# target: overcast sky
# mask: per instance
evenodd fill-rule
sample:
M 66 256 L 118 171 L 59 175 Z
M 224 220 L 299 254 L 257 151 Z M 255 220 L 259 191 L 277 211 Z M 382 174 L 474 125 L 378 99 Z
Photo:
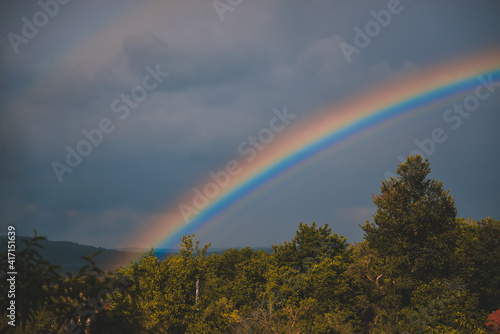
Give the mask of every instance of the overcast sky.
M 0 137 L 1 228 L 5 234 L 10 223 L 16 226 L 19 235 L 32 235 L 32 229 L 52 240 L 68 240 L 102 247 L 153 246 L 131 242 L 135 234 L 148 229 L 148 221 L 187 194 L 194 187 L 207 179 L 209 172 L 222 169 L 229 160 L 242 158 L 237 145 L 269 124 L 274 108 L 296 115 L 293 121 L 296 127 L 329 106 L 401 76 L 500 46 L 499 0 L 381 1 L 197 0 L 91 1 L 9 1 L 0 4 Z M 428 138 L 436 127 L 446 128 L 448 139 L 429 154 L 433 178 L 439 179 L 455 198 L 459 216 L 477 219 L 489 216 L 500 220 L 500 152 L 500 87 L 455 131 L 443 121 L 443 113 L 454 101 L 405 122 L 373 130 L 369 135 L 358 137 L 343 151 L 334 148 L 312 163 L 297 169 L 281 180 L 251 195 L 215 223 L 197 231 L 197 239 L 216 247 L 269 246 L 292 238 L 299 222 L 329 224 L 333 231 L 346 236 L 351 243 L 363 240 L 360 226 L 376 212 L 370 195 L 378 192 L 385 172 L 397 169 L 398 157 L 417 149 L 414 140 Z M 355 45 L 356 31 L 375 19 L 372 13 L 389 13 L 370 42 L 353 53 L 343 52 L 341 45 Z M 78 143 L 85 139 L 84 129 L 98 144 L 89 148 L 80 145 L 80 150 L 92 151 L 67 172 L 67 146 L 76 151 Z M 102 138 L 92 130 L 99 128 Z

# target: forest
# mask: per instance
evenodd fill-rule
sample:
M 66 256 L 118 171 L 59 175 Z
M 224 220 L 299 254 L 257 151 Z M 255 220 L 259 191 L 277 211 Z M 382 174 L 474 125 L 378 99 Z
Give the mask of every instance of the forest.
M 44 238 L 35 234 L 16 255 L 17 272 L 15 326 L 10 326 L 7 276 L 9 259 L 4 249 L 0 256 L 1 296 L 1 333 L 336 333 L 497 333 L 500 329 L 486 318 L 500 307 L 500 221 L 488 217 L 479 220 L 459 218 L 453 197 L 440 181 L 429 178 L 430 162 L 418 156 L 411 156 L 397 166 L 396 176 L 382 181 L 380 192 L 371 196 L 378 210 L 370 221 L 359 222 L 365 236 L 360 243 L 349 243 L 346 238 L 334 232 L 328 224 L 300 223 L 294 237 L 282 244 L 272 245 L 272 253 L 250 248 L 228 249 L 220 254 L 207 255 L 210 245 L 200 245 L 193 234 L 182 238 L 180 251 L 163 259 L 156 257 L 153 249 L 143 254 L 140 260 L 111 272 L 104 272 L 95 263 L 93 254 L 84 258 L 88 264 L 75 273 L 61 274 L 57 266 L 39 255 L 39 244 Z

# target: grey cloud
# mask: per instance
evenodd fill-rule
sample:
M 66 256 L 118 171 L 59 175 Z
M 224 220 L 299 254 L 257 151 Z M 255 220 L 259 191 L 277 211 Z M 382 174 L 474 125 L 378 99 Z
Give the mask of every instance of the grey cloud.
M 117 233 L 120 240 L 109 240 L 110 245 L 117 246 L 151 215 L 160 212 L 206 178 L 210 171 L 219 169 L 230 159 L 239 158 L 236 145 L 268 124 L 271 109 L 285 105 L 303 121 L 326 107 L 391 79 L 499 43 L 497 1 L 443 1 L 439 3 L 403 2 L 406 9 L 349 64 L 342 53 L 338 43 L 352 41 L 355 26 L 361 26 L 371 19 L 370 11 L 387 7 L 386 0 L 353 2 L 319 0 L 311 2 L 243 2 L 221 23 L 210 2 L 195 1 L 179 4 L 187 17 L 174 17 L 167 3 L 164 26 L 146 22 L 135 31 L 116 32 L 108 50 L 88 49 L 87 53 L 94 58 L 79 62 L 45 62 L 37 53 L 38 47 L 50 39 L 50 30 L 16 57 L 5 38 L 0 43 L 1 155 L 5 158 L 0 171 L 2 186 L 0 220 L 18 223 L 26 235 L 34 228 L 57 238 L 104 246 L 108 234 Z M 347 151 L 332 150 L 313 165 L 298 171 L 266 192 L 259 192 L 256 199 L 243 201 L 244 205 L 217 228 L 206 228 L 199 236 L 217 246 L 267 245 L 291 238 L 299 221 L 327 223 L 358 242 L 361 237 L 356 220 L 363 218 L 371 204 L 370 194 L 378 191 L 384 170 L 396 168 L 398 155 L 415 150 L 413 139 L 426 137 L 434 127 L 442 126 L 442 110 L 436 109 L 432 114 L 357 140 Z M 440 147 L 431 158 L 437 176 L 446 179 L 445 187 L 456 189 L 457 201 L 464 215 L 495 215 L 498 184 L 494 166 L 499 165 L 495 147 L 498 101 L 496 96 L 490 100 Z M 94 128 L 104 116 L 115 121 L 116 129 L 60 185 L 49 165 L 53 160 L 64 161 L 66 145 L 74 146 L 82 137 L 81 130 Z M 157 65 L 172 74 L 121 122 L 110 108 L 111 102 L 142 82 L 146 67 Z M 16 28 L 27 5 L 18 4 L 0 15 L 2 32 Z M 50 29 L 67 29 L 68 17 L 61 16 Z M 469 159 L 483 165 L 481 172 L 466 177 L 475 166 Z M 60 50 L 65 42 L 53 40 L 51 45 Z M 93 7 L 83 4 L 86 13 L 92 13 Z

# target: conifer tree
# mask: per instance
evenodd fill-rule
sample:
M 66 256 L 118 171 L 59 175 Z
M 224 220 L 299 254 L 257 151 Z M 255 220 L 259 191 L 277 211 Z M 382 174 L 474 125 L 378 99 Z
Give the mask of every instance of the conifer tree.
M 377 211 L 373 218 L 373 223 L 367 222 L 363 227 L 365 238 L 369 245 L 378 255 L 384 263 L 384 277 L 405 295 L 409 297 L 409 292 L 421 282 L 429 282 L 436 278 L 446 278 L 453 274 L 451 257 L 454 247 L 453 235 L 456 230 L 455 218 L 457 213 L 453 197 L 444 188 L 441 181 L 426 178 L 431 171 L 428 159 L 424 161 L 421 155 L 407 157 L 406 162 L 399 164 L 396 172 L 397 176 L 382 181 L 381 193 L 373 196 L 373 200 L 377 207 Z

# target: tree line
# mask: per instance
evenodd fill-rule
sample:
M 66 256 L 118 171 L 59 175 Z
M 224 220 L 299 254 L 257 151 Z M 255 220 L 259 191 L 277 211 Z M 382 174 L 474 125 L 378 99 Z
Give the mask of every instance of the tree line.
M 57 268 L 39 255 L 36 249 L 43 237 L 35 236 L 17 256 L 18 271 L 17 284 L 17 327 L 7 325 L 5 290 L 1 294 L 2 333 L 306 333 L 489 333 L 494 331 L 486 322 L 488 314 L 500 308 L 500 221 L 489 218 L 477 220 L 458 218 L 453 198 L 440 181 L 428 178 L 430 164 L 420 156 L 409 156 L 405 162 L 399 164 L 395 176 L 382 181 L 380 193 L 372 196 L 377 209 L 372 221 L 363 224 L 364 240 L 358 244 L 349 243 L 345 237 L 332 232 L 328 225 L 300 224 L 294 238 L 272 247 L 271 253 L 249 248 L 227 250 L 220 254 L 206 255 L 210 245 L 201 246 L 192 235 L 182 237 L 180 251 L 160 260 L 151 249 L 137 262 L 107 274 L 98 269 L 91 256 L 86 258 L 89 264 L 74 275 L 58 273 Z M 7 257 L 2 252 L 0 275 L 6 275 Z

